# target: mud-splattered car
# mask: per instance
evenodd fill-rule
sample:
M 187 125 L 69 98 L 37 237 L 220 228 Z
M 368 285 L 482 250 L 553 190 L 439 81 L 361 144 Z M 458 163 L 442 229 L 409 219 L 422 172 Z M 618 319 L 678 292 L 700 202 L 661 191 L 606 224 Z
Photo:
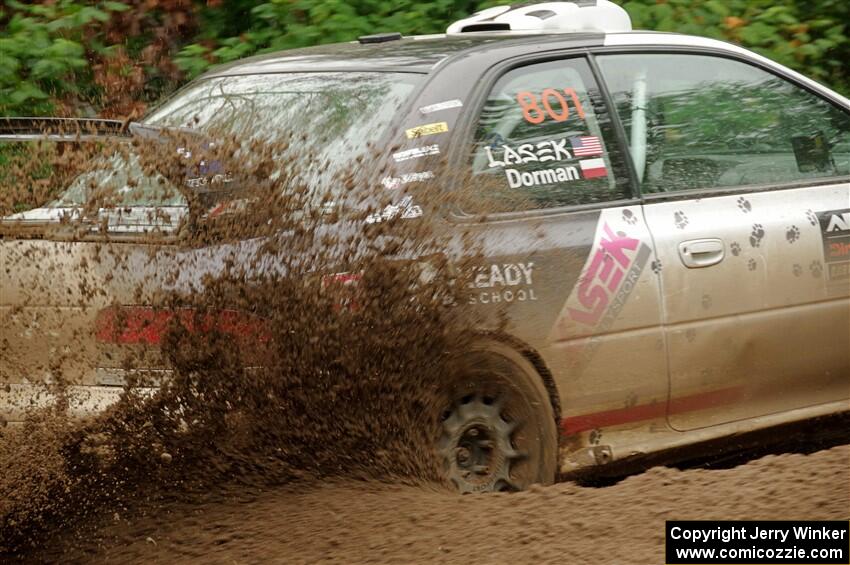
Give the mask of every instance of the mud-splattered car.
M 310 105 L 328 95 L 359 102 L 346 107 L 338 142 L 319 149 L 344 165 L 367 147 L 382 150 L 394 169 L 376 181 L 399 198 L 368 221 L 436 215 L 443 229 L 473 233 L 481 242 L 483 258 L 470 279 L 469 307 L 482 316 L 481 339 L 469 350 L 466 390 L 446 407 L 442 436 L 435 439 L 449 475 L 462 491 L 487 491 L 553 481 L 557 474 L 602 471 L 620 462 L 766 427 L 848 410 L 850 399 L 850 101 L 795 72 L 737 46 L 699 37 L 633 31 L 626 12 L 604 0 L 491 8 L 452 25 L 445 35 L 403 38 L 396 33 L 363 37 L 357 42 L 255 57 L 221 67 L 194 81 L 142 121 L 147 128 L 197 126 L 242 115 L 252 129 L 298 126 L 304 132 L 322 127 L 322 113 Z M 79 264 L 86 242 L 45 238 L 42 227 L 55 221 L 79 194 L 72 189 L 54 203 L 7 218 L 19 235 L 0 240 L 0 377 L 5 383 L 0 408 L 6 421 L 20 420 L 48 370 L 70 348 L 94 348 L 75 331 L 114 324 L 114 306 L 98 310 L 77 306 L 83 289 L 72 272 L 42 271 L 35 260 L 22 270 L 20 257 L 62 256 Z M 150 208 L 170 210 L 166 226 L 185 217 L 185 200 L 123 202 L 127 215 L 113 227 L 122 245 L 142 236 Z M 115 347 L 157 343 L 159 323 L 154 312 L 126 297 L 108 297 L 132 322 Z M 116 396 L 124 379 L 123 369 L 102 354 L 95 366 L 78 366 L 77 387 L 102 400 Z M 436 186 L 451 192 L 470 179 L 479 181 L 462 208 L 438 211 L 416 197 L 417 187 Z M 149 251 L 139 249 L 125 258 L 135 276 L 158 277 Z M 519 426 L 509 424 L 502 411 L 524 415 Z M 531 470 L 517 476 L 512 467 L 521 458 Z M 203 185 L 215 176 L 202 175 L 192 182 Z M 440 178 L 443 169 L 466 173 Z M 487 391 L 499 389 L 499 403 Z M 47 309 L 65 314 L 47 318 Z

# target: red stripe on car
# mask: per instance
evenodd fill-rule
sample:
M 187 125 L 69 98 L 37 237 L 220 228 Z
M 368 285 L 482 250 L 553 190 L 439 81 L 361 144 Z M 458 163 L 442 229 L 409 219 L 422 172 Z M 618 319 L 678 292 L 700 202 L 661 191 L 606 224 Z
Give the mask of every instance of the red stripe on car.
M 574 434 L 595 429 L 654 419 L 663 417 L 667 414 L 677 414 L 702 410 L 721 405 L 733 403 L 741 397 L 744 387 L 733 387 L 671 399 L 669 403 L 666 399 L 642 405 L 562 418 L 562 431 L 566 434 Z

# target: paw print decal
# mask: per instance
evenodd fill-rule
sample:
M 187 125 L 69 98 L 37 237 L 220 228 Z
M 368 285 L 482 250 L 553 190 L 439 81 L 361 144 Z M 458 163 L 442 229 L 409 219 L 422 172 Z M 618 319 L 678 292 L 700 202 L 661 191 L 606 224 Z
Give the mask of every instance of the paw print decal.
M 809 222 L 812 226 L 817 226 L 818 224 L 818 219 L 815 213 L 810 209 L 809 208 L 806 212 L 806 216 Z
M 786 238 L 789 243 L 793 244 L 800 239 L 801 232 L 797 226 L 791 225 L 786 231 Z
M 750 271 L 755 271 L 757 267 L 757 262 L 753 258 L 749 259 L 747 264 Z
M 704 294 L 701 302 L 704 309 L 710 309 L 712 305 L 713 301 L 711 296 L 707 294 Z
M 662 263 L 660 259 L 653 261 L 651 264 L 652 271 L 657 275 L 661 273 L 663 268 Z
M 814 278 L 821 278 L 823 273 L 823 267 L 821 262 L 816 260 L 811 263 L 810 267 L 810 271 Z
M 686 338 L 689 343 L 693 343 L 695 341 L 696 337 L 696 330 L 692 328 L 687 330 L 686 329 L 685 336 Z
M 749 240 L 752 247 L 757 248 L 761 246 L 761 242 L 765 235 L 765 231 L 762 225 L 757 223 L 753 225 L 751 234 Z
M 690 223 L 685 213 L 681 211 L 674 212 L 674 223 L 678 229 L 683 229 Z
M 631 210 L 627 209 L 623 211 L 622 216 L 623 221 L 631 225 L 635 225 L 639 219 L 635 215 Z
M 797 264 L 794 264 L 792 268 L 793 275 L 796 277 L 800 277 L 803 273 L 803 269 L 801 265 Z
M 730 246 L 730 250 L 733 255 L 737 257 L 741 254 L 741 247 L 739 243 L 735 242 L 732 242 Z
M 737 204 L 740 210 L 745 213 L 750 213 L 752 210 L 752 205 L 745 197 L 741 197 L 737 199 Z
M 600 429 L 595 429 L 590 432 L 589 437 L 589 443 L 593 445 L 598 445 L 600 442 L 602 437 L 602 433 Z

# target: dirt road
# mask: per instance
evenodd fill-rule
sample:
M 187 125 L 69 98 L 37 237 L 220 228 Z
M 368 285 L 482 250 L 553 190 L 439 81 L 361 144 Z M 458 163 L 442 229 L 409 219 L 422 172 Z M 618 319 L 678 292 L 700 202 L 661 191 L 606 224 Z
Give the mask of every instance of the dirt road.
M 146 516 L 116 513 L 89 540 L 52 548 L 40 557 L 52 560 L 122 563 L 472 563 L 597 563 L 640 564 L 663 563 L 665 519 L 850 519 L 850 446 L 845 445 L 807 455 L 793 454 L 768 456 L 734 468 L 717 470 L 656 468 L 608 487 L 594 488 L 568 483 L 533 488 L 530 492 L 463 497 L 435 488 L 347 481 L 319 486 L 289 486 L 276 489 L 239 489 L 234 495 L 209 495 L 204 503 L 171 503 Z

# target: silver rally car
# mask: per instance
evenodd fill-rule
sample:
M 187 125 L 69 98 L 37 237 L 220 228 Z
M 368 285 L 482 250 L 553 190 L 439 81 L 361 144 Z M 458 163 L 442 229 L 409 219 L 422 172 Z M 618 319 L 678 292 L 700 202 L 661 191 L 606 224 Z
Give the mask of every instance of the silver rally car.
M 490 188 L 440 220 L 445 229 L 478 233 L 486 258 L 473 278 L 470 309 L 508 312 L 507 328 L 485 327 L 471 360 L 488 360 L 523 403 L 538 412 L 524 432 L 510 429 L 487 407 L 460 407 L 447 418 L 451 428 L 438 442 L 451 476 L 462 491 L 481 491 L 552 481 L 557 475 L 601 471 L 617 463 L 776 425 L 850 410 L 850 100 L 803 76 L 738 46 L 700 37 L 633 31 L 627 13 L 607 0 L 578 0 L 489 9 L 451 25 L 444 35 L 403 38 L 397 34 L 370 35 L 356 42 L 260 56 L 221 67 L 194 81 L 145 118 L 143 126 L 203 126 L 250 110 L 252 129 L 296 126 L 307 133 L 322 126 L 321 96 L 369 91 L 366 101 L 349 107 L 337 143 L 322 148 L 328 157 L 355 156 L 367 146 L 386 148 L 395 168 L 381 183 L 405 196 L 371 221 L 398 215 L 411 220 L 430 212 L 414 195 L 424 183 L 455 189 L 460 177 L 441 178 L 439 163 L 468 173 Z M 32 237 L 6 235 L 0 245 L 0 413 L 7 422 L 18 422 L 68 348 L 91 350 L 97 362 L 77 367 L 75 388 L 84 393 L 71 409 L 87 412 L 115 399 L 123 382 L 122 369 L 79 332 L 108 323 L 117 302 L 142 318 L 138 331 L 122 334 L 121 347 L 156 343 L 156 320 L 128 295 L 103 296 L 101 308 L 79 307 L 79 285 L 72 270 L 43 269 L 47 257 L 78 266 L 90 252 L 86 241 L 54 241 L 42 230 L 81 198 L 71 187 L 63 199 L 5 219 L 2 224 L 28 227 Z M 89 275 L 101 276 L 107 289 L 122 277 L 157 277 L 156 261 L 137 237 L 145 228 L 130 215 L 109 226 L 119 235 L 111 245 L 129 246 L 124 271 L 107 276 L 110 265 L 89 263 Z M 185 216 L 184 200 L 126 202 L 128 209 L 168 209 L 175 223 Z M 535 468 L 517 477 L 511 468 L 514 450 L 523 451 Z M 3 140 L 23 139 L 7 131 Z

